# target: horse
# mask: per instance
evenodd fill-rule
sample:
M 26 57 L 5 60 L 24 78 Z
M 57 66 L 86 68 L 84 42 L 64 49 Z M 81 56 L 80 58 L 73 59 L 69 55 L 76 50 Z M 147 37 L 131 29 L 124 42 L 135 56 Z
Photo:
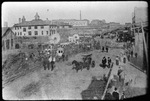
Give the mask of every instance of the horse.
M 71 63 L 74 65 L 72 69 L 74 69 L 76 70 L 77 73 L 79 69 L 80 70 L 82 71 L 83 67 L 83 62 L 79 62 L 75 60 Z

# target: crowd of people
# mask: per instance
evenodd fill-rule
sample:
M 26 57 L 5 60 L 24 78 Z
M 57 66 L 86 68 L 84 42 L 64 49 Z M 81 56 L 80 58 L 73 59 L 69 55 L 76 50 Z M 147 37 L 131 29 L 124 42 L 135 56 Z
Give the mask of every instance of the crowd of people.
M 107 58 L 107 60 L 105 56 L 104 56 L 101 63 L 103 64 L 98 65 L 104 68 L 108 67 L 109 69 L 111 66 L 112 61 L 110 57 Z
M 109 46 L 102 46 L 102 52 L 107 52 L 108 53 L 109 48 L 107 47 Z

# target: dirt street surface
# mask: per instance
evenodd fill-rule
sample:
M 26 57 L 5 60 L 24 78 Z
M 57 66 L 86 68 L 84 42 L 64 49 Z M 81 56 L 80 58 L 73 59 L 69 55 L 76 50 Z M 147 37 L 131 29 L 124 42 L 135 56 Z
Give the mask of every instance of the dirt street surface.
M 78 54 L 69 58 L 69 60 L 64 62 L 57 62 L 56 64 L 56 68 L 54 68 L 54 71 L 48 70 L 44 70 L 43 66 L 39 67 L 36 68 L 36 63 L 31 65 L 30 66 L 31 69 L 34 64 L 35 71 L 34 69 L 32 72 L 26 73 L 26 75 L 18 77 L 18 78 L 7 85 L 3 87 L 3 97 L 6 101 L 7 99 L 16 100 L 23 100 L 21 99 L 28 100 L 39 100 L 66 99 L 89 99 L 85 97 L 88 96 L 90 100 L 91 99 L 100 99 L 103 94 L 107 82 L 104 82 L 102 79 L 104 74 L 108 75 L 110 69 L 106 68 L 104 69 L 98 65 L 101 63 L 103 56 L 107 57 L 109 56 L 115 64 L 115 56 L 119 54 L 123 50 L 121 49 L 110 49 L 108 53 L 104 52 L 101 52 L 101 50 L 95 50 L 88 53 L 92 53 L 92 59 L 95 60 L 95 66 L 94 68 L 90 68 L 90 70 L 84 69 L 81 72 L 79 69 L 78 73 L 74 70 L 72 70 L 72 67 L 71 62 L 74 60 L 81 61 L 81 53 Z M 121 63 L 120 66 L 123 67 L 125 74 L 125 81 L 123 82 L 127 82 L 132 79 L 130 86 L 126 87 L 125 90 L 126 97 L 130 97 L 147 94 L 146 93 L 146 89 L 147 85 L 146 80 L 146 76 L 147 75 L 128 64 L 128 62 L 125 64 Z M 118 70 L 118 66 L 114 65 L 112 69 L 112 71 L 111 75 L 116 74 Z M 93 77 L 96 77 L 95 81 L 94 82 Z M 90 88 L 91 92 L 88 93 L 87 90 L 89 91 Z M 96 89 L 100 89 L 101 90 L 96 90 Z M 87 94 L 84 93 L 87 92 Z

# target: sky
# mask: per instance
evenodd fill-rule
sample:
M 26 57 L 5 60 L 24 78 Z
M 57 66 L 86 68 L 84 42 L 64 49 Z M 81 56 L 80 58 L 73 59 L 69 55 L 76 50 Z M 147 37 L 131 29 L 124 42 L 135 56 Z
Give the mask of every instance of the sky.
M 132 20 L 132 12 L 134 11 L 134 7 L 148 7 L 148 6 L 147 2 L 141 1 L 117 1 L 109 2 L 111 1 L 104 2 L 100 1 L 90 2 L 85 2 L 81 1 L 83 2 L 3 2 L 1 8 L 2 6 L 2 10 L 1 23 L 3 27 L 4 23 L 4 22 L 8 22 L 8 26 L 10 27 L 19 22 L 19 18 L 23 18 L 21 17 L 25 16 L 27 22 L 33 20 L 36 13 L 37 12 L 42 20 L 46 20 L 47 17 L 49 20 L 58 19 L 80 19 L 80 9 L 82 14 L 82 19 L 86 19 L 90 20 L 97 19 L 101 20 L 104 19 L 106 20 L 106 23 L 113 22 L 118 22 L 122 24 L 133 21 Z

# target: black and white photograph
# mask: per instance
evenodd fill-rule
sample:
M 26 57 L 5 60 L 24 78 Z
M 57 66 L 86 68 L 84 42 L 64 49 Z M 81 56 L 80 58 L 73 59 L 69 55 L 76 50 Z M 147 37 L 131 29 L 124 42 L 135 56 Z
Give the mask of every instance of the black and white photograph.
M 9 2 L 11 1 L 1 3 L 1 41 L 2 49 L 1 47 L 2 59 L 2 99 L 7 100 L 117 100 L 130 99 L 146 95 L 148 87 L 148 66 L 149 68 L 148 59 L 148 16 L 148 3 L 144 1 L 63 1 L 55 2 L 57 1 L 45 2 Z

